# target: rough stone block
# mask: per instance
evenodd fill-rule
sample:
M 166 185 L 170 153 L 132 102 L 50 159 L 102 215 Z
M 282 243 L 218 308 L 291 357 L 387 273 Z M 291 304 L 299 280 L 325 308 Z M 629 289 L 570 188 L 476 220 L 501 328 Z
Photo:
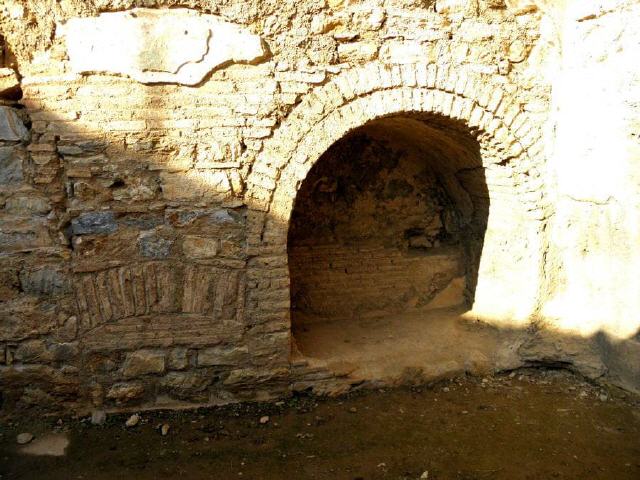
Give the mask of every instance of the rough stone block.
M 183 242 L 183 251 L 185 255 L 190 258 L 210 258 L 215 257 L 218 253 L 220 248 L 219 239 L 194 236 L 186 236 Z
M 107 393 L 106 398 L 109 399 L 114 400 L 119 403 L 122 403 L 139 398 L 143 395 L 145 390 L 143 384 L 134 382 L 135 383 L 118 383 L 111 386 Z
M 203 391 L 208 387 L 211 382 L 211 377 L 204 375 L 200 372 L 192 371 L 187 372 L 170 372 L 160 381 L 160 385 L 163 389 L 168 391 L 172 395 L 179 398 L 193 398 L 193 395 Z
M 115 214 L 112 212 L 87 212 L 89 213 L 84 213 L 72 220 L 72 232 L 74 235 L 97 234 L 107 234 L 115 232 L 118 227 L 115 218 Z
M 171 248 L 173 244 L 173 240 L 161 237 L 154 230 L 149 232 L 142 232 L 138 238 L 138 242 L 140 253 L 143 257 L 154 258 L 159 259 L 168 257 L 171 251 Z
M 37 363 L 46 362 L 49 358 L 45 342 L 42 340 L 30 340 L 20 344 L 15 352 L 14 359 L 23 363 Z
M 157 374 L 165 372 L 165 356 L 164 352 L 151 350 L 140 350 L 135 352 L 128 354 L 123 367 L 122 372 L 125 377 L 129 378 L 147 374 Z
M 182 370 L 188 367 L 189 364 L 188 351 L 186 348 L 175 348 L 170 351 L 167 360 L 167 364 L 169 369 L 178 370 Z
M 70 342 L 68 343 L 58 343 L 52 344 L 49 348 L 49 354 L 52 361 L 59 362 L 67 362 L 71 361 L 78 356 L 79 350 L 77 342 Z

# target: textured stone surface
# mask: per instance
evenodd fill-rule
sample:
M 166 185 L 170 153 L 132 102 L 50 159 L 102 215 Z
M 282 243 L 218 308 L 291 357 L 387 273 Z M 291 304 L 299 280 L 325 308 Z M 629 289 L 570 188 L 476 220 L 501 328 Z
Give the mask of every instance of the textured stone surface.
M 329 293 L 363 292 L 358 303 L 370 313 L 393 304 L 411 307 L 416 299 L 442 306 L 457 304 L 463 291 L 469 319 L 519 339 L 465 363 L 448 356 L 424 371 L 433 376 L 477 368 L 514 368 L 524 363 L 564 365 L 637 390 L 638 315 L 637 148 L 638 105 L 637 30 L 630 26 L 639 6 L 629 0 L 374 2 L 188 2 L 192 8 L 124 10 L 126 2 L 112 0 L 68 1 L 0 22 L 22 96 L 3 97 L 3 137 L 0 141 L 0 374 L 5 408 L 23 412 L 34 406 L 77 410 L 119 408 L 116 384 L 141 384 L 145 393 L 125 401 L 128 407 L 223 402 L 271 397 L 309 388 L 322 393 L 346 391 L 354 385 L 346 367 L 329 368 L 296 356 L 296 339 L 291 332 L 292 308 L 305 301 L 295 281 L 305 274 L 311 303 L 337 309 Z M 376 125 L 396 142 L 394 149 L 375 148 L 388 167 L 372 168 L 353 148 L 334 168 L 321 170 L 327 150 L 353 132 Z M 296 257 L 289 240 L 297 217 L 324 230 L 317 238 L 343 246 L 335 260 L 318 249 Z M 343 236 L 345 224 L 380 240 L 378 261 L 363 260 L 361 238 Z M 390 165 L 405 154 L 431 167 L 423 176 L 401 175 Z M 429 257 L 448 238 L 456 253 L 445 262 Z M 344 210 L 345 197 L 356 202 L 358 215 L 330 215 Z M 314 179 L 311 198 L 303 201 L 306 179 Z M 346 184 L 340 166 L 357 165 Z M 438 339 L 428 337 L 415 345 L 435 345 Z
M 189 361 L 188 350 L 185 348 L 175 348 L 170 351 L 167 360 L 167 364 L 169 369 L 180 370 L 186 369 L 189 365 Z
M 170 253 L 173 242 L 169 239 L 158 236 L 155 232 L 144 232 L 139 235 L 138 241 L 141 255 L 144 257 L 155 258 L 166 258 Z
M 91 212 L 89 213 L 84 213 L 72 221 L 72 230 L 75 235 L 96 234 L 104 234 L 111 233 L 117 230 L 117 225 L 115 222 L 115 216 L 113 212 Z
M 165 354 L 159 351 L 141 350 L 127 355 L 127 357 L 123 366 L 123 375 L 126 377 L 134 377 L 142 375 L 163 373 L 165 369 Z
M 197 362 L 199 366 L 214 366 L 235 365 L 241 362 L 244 357 L 245 359 L 248 352 L 246 347 L 223 346 L 199 350 L 197 357 Z
M 62 28 L 60 33 L 65 36 L 72 68 L 78 72 L 105 72 L 129 75 L 142 83 L 158 83 L 163 82 L 195 85 L 214 69 L 224 64 L 255 61 L 266 55 L 261 39 L 244 28 L 225 21 L 220 17 L 200 14 L 191 10 L 181 9 L 154 10 L 150 9 L 134 9 L 126 12 L 104 13 L 95 18 L 71 19 Z M 115 37 L 112 32 L 119 32 Z
M 186 257 L 191 258 L 206 258 L 215 257 L 219 251 L 219 241 L 214 238 L 206 238 L 194 236 L 186 236 L 183 242 L 183 251 Z
M 107 393 L 106 398 L 114 400 L 118 402 L 126 402 L 138 398 L 142 396 L 144 392 L 144 386 L 139 383 L 119 383 L 112 386 Z
M 0 147 L 0 185 L 8 185 L 17 184 L 23 180 L 23 161 L 19 151 L 13 147 Z
M 29 132 L 14 109 L 10 107 L 0 105 L 0 140 L 9 141 L 20 141 L 28 139 Z
M 33 294 L 48 295 L 58 295 L 71 292 L 71 281 L 67 275 L 59 271 L 47 268 L 43 268 L 33 271 L 25 271 L 21 272 L 20 277 L 21 286 L 23 291 Z

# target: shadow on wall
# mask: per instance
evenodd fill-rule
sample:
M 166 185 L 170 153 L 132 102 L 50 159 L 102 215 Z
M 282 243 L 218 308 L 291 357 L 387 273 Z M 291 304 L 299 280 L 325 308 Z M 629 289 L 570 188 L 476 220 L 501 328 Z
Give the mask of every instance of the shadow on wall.
M 428 268 L 417 268 L 410 278 L 428 278 L 419 286 L 406 280 L 405 302 L 393 306 L 397 281 L 381 298 L 391 301 L 375 308 L 429 306 L 458 278 L 463 278 L 468 302 L 498 329 L 526 334 L 520 342 L 509 346 L 524 363 L 569 365 L 595 378 L 617 363 L 632 374 L 616 381 L 634 389 L 640 384 L 637 366 L 638 342 L 626 339 L 618 345 L 604 333 L 588 339 L 531 326 L 531 291 L 539 294 L 540 247 L 528 230 L 540 231 L 539 223 L 529 221 L 513 180 L 521 159 L 495 141 L 502 124 L 488 128 L 493 118 L 469 96 L 450 94 L 430 83 L 426 65 L 424 87 L 380 87 L 384 80 L 344 101 L 340 109 L 320 104 L 320 119 L 306 114 L 312 100 L 300 104 L 277 131 L 251 124 L 255 110 L 276 108 L 276 88 L 258 74 L 239 88 L 228 80 L 248 73 L 230 68 L 197 87 L 198 99 L 208 104 L 185 110 L 186 99 L 193 99 L 194 89 L 172 85 L 142 85 L 126 79 L 96 75 L 75 85 L 24 83 L 25 103 L 32 119 L 31 153 L 23 166 L 31 198 L 41 199 L 45 207 L 20 213 L 36 233 L 7 248 L 20 281 L 4 305 L 2 322 L 5 359 L 1 378 L 7 406 L 49 403 L 72 406 L 92 400 L 94 407 L 118 407 L 132 403 L 152 405 L 158 395 L 199 404 L 281 395 L 289 392 L 296 373 L 290 367 L 290 301 L 287 238 L 291 244 L 294 308 L 311 306 L 316 317 L 364 312 L 332 311 L 326 297 L 316 299 L 303 269 L 305 251 L 324 247 L 348 249 L 349 266 L 362 264 L 363 234 L 376 250 L 404 259 L 403 271 L 431 262 L 434 249 L 443 251 L 438 279 L 431 278 Z M 504 322 L 509 313 L 491 316 L 491 306 L 516 303 L 513 323 Z M 283 139 L 304 122 L 310 122 L 305 138 L 288 143 Z M 269 148 L 293 145 L 281 164 Z M 255 186 L 262 175 L 267 193 L 263 197 Z M 366 306 L 372 290 L 365 291 L 359 305 Z M 7 202 L 3 214 L 19 215 Z M 333 293 L 346 291 L 339 277 Z M 263 88 L 268 98 L 249 96 Z M 295 198 L 297 202 L 289 232 L 289 218 Z M 227 107 L 212 105 L 224 95 Z M 344 106 L 363 115 L 340 113 Z M 369 159 L 383 163 L 371 168 Z

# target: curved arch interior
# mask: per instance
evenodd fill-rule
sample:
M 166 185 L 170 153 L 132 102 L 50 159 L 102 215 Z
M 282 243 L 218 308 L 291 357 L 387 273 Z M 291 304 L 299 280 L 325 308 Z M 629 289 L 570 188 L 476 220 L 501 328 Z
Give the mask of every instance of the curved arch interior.
M 370 378 L 396 377 L 408 369 L 429 369 L 452 361 L 466 363 L 470 357 L 489 357 L 495 349 L 497 339 L 486 331 L 468 329 L 460 316 L 472 306 L 489 205 L 480 145 L 475 134 L 462 123 L 440 115 L 393 115 L 373 121 L 349 133 L 329 148 L 311 169 L 299 189 L 290 221 L 288 247 L 291 288 L 291 313 L 295 355 L 318 359 Z

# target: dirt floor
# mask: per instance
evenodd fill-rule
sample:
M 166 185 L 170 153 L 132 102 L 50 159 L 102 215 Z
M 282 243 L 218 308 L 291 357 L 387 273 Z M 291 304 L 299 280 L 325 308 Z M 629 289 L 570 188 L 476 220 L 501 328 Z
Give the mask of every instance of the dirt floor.
M 56 418 L 14 422 L 3 420 L 0 441 L 0 478 L 5 479 L 227 479 L 467 479 L 600 479 L 640 479 L 640 399 L 616 390 L 609 390 L 588 383 L 561 370 L 523 370 L 495 377 L 481 378 L 459 378 L 429 386 L 360 392 L 339 398 L 297 397 L 273 404 L 236 405 L 203 410 L 142 413 L 138 426 L 124 427 L 129 415 L 110 415 L 103 426 L 93 426 L 88 419 Z M 36 437 L 26 446 L 16 445 L 17 434 L 29 432 Z M 33 452 L 62 450 L 68 439 L 69 444 L 63 456 L 37 456 Z M 170 426 L 166 436 L 161 435 L 162 424 Z

